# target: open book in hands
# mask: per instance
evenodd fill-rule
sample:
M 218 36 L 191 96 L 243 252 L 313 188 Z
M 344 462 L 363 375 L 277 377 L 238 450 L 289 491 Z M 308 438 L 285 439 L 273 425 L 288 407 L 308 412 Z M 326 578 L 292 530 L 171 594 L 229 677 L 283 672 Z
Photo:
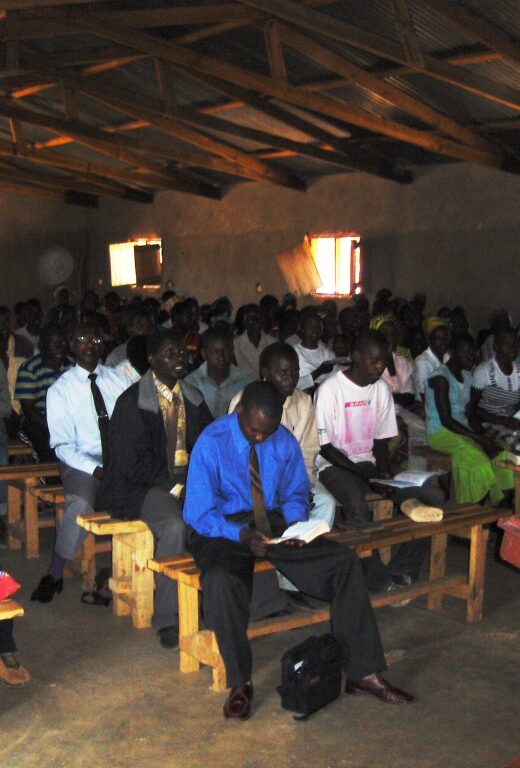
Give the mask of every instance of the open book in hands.
M 398 489 L 422 486 L 431 478 L 440 474 L 445 474 L 444 470 L 429 471 L 415 470 L 407 470 L 396 474 L 392 479 L 386 479 L 374 477 L 368 481 L 375 485 L 383 485 Z
M 278 544 L 290 539 L 296 539 L 308 543 L 319 536 L 329 532 L 330 528 L 324 520 L 309 520 L 298 522 L 292 525 L 285 530 L 281 537 L 270 539 L 268 544 Z

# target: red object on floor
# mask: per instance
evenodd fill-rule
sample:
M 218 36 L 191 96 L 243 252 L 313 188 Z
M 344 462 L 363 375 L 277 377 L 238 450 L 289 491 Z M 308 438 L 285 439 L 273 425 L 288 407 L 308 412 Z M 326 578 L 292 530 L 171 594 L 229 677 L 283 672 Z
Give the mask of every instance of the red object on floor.
M 520 768 L 520 755 L 515 758 L 514 758 L 512 762 L 503 767 L 504 768 Z
M 520 568 L 520 517 L 516 516 L 512 516 L 508 518 L 500 518 L 497 523 L 499 527 L 504 530 L 504 534 L 500 550 L 500 555 L 503 560 L 519 568 Z

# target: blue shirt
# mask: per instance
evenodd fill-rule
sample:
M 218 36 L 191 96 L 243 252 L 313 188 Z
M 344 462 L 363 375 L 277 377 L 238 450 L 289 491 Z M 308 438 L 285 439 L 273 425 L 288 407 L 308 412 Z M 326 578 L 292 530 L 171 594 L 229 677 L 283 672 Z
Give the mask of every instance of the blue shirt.
M 199 368 L 191 372 L 185 379 L 186 382 L 191 384 L 197 388 L 201 392 L 212 415 L 215 419 L 227 414 L 231 399 L 249 383 L 256 378 L 251 375 L 242 371 L 237 367 L 231 364 L 228 378 L 219 384 L 213 381 L 208 375 L 207 363 L 205 361 Z
M 249 461 L 250 446 L 240 429 L 237 414 L 233 413 L 214 422 L 205 429 L 199 437 L 190 456 L 183 520 L 201 534 L 210 537 L 221 537 L 238 541 L 243 524 L 227 519 L 229 515 L 253 509 Z M 265 506 L 267 510 L 277 508 L 281 510 L 287 525 L 308 519 L 309 495 L 310 486 L 301 451 L 297 442 L 285 427 L 281 426 L 262 443 L 256 445 Z
M 468 427 L 468 422 L 465 412 L 466 407 L 469 402 L 472 379 L 471 371 L 462 370 L 463 382 L 458 381 L 447 366 L 443 364 L 436 368 L 430 376 L 428 381 L 438 376 L 441 376 L 447 379 L 449 387 L 449 401 L 452 418 L 462 424 L 463 426 Z M 426 433 L 428 437 L 443 428 L 436 406 L 434 391 L 427 381 L 424 393 L 425 397 Z
M 63 359 L 61 368 L 57 371 L 47 367 L 41 352 L 25 361 L 18 370 L 15 393 L 14 397 L 18 400 L 33 400 L 37 411 L 45 416 L 46 409 L 46 398 L 47 392 L 50 387 L 61 375 L 65 371 L 69 369 L 74 365 L 74 361 L 66 355 Z

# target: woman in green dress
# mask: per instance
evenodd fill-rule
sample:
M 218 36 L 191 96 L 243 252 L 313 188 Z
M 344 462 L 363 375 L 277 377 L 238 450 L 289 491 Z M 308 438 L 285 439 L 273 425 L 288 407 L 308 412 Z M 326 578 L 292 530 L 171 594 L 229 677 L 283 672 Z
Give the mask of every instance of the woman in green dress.
M 495 443 L 486 436 L 481 425 L 467 415 L 476 347 L 473 338 L 466 333 L 454 337 L 452 344 L 452 356 L 448 362 L 439 366 L 429 378 L 425 389 L 426 431 L 428 445 L 433 449 L 452 455 L 452 469 L 457 503 L 477 503 L 487 497 L 492 504 L 499 504 L 504 497 L 504 492 L 515 487 L 512 471 L 497 466 L 497 461 L 505 458 L 505 453 L 500 453 Z

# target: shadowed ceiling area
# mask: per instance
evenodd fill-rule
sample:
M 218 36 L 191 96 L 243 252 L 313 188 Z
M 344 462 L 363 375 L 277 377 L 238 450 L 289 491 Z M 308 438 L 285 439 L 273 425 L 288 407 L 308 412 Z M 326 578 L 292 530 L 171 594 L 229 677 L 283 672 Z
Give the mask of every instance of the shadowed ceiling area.
M 267 182 L 303 192 L 314 180 L 327 174 L 361 171 L 400 183 L 412 183 L 416 168 L 434 163 L 465 162 L 494 167 L 510 173 L 520 173 L 520 5 L 517 0 L 350 0 L 344 3 L 321 0 L 242 0 L 238 2 L 131 0 L 0 0 L 0 190 L 78 205 L 96 206 L 102 196 L 151 203 L 157 191 L 173 190 L 220 200 L 232 186 L 244 181 Z

